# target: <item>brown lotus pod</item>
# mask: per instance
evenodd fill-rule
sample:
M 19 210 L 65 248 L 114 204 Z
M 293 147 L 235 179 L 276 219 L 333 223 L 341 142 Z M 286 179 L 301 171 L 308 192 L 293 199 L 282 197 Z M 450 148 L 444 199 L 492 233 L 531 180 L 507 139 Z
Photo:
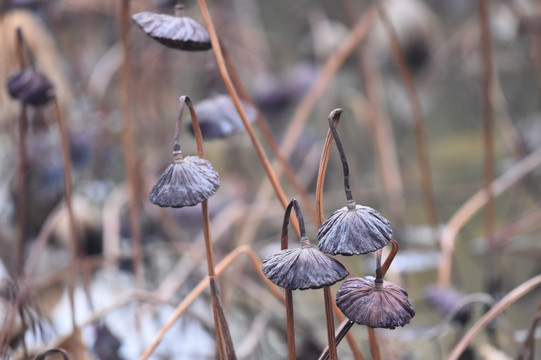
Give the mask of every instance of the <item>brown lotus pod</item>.
M 133 21 L 149 36 L 167 47 L 180 50 L 191 51 L 203 51 L 211 49 L 210 37 L 206 29 L 197 22 L 191 18 L 182 16 L 175 16 L 164 14 L 160 14 L 149 12 L 141 12 L 132 15 Z
M 319 289 L 325 286 L 330 286 L 345 278 L 349 273 L 341 263 L 333 258 L 312 247 L 308 239 L 305 238 L 301 240 L 301 248 L 282 250 L 278 253 L 271 255 L 264 259 L 262 266 L 262 270 L 266 277 L 275 284 L 283 288 L 291 290 Z
M 407 292 L 396 284 L 383 280 L 376 280 L 373 276 L 368 276 L 363 278 L 350 278 L 344 281 L 336 294 L 336 304 L 348 319 L 358 324 L 368 326 L 374 328 L 384 328 L 393 329 L 399 326 L 404 326 L 410 322 L 411 318 L 415 315 L 415 311 L 409 301 Z
M 354 202 L 348 202 L 348 205 L 335 211 L 321 226 L 318 231 L 319 249 L 325 253 L 330 254 L 353 255 L 364 254 L 375 251 L 382 248 L 388 244 L 392 238 L 392 231 L 390 222 L 374 209 L 366 206 L 359 205 Z
M 244 128 L 243 123 L 238 113 L 230 96 L 221 94 L 222 95 L 215 95 L 208 99 L 202 101 L 194 106 L 196 112 L 198 116 L 199 123 L 203 137 L 206 140 L 221 138 L 225 137 Z M 257 111 L 252 105 L 242 102 L 242 105 L 249 121 L 252 123 L 256 120 L 257 115 Z M 193 129 L 192 124 L 188 124 L 189 130 L 193 133 Z
M 9 93 L 11 97 L 26 104 L 37 107 L 46 105 L 54 96 L 53 86 L 47 78 L 42 74 L 33 69 L 26 69 L 17 73 L 9 78 L 7 84 L 8 93 Z
M 210 162 L 197 156 L 188 156 L 183 158 L 178 150 L 173 164 L 169 165 L 152 189 L 150 193 L 150 201 L 153 203 L 162 207 L 169 207 L 178 208 L 186 206 L 194 206 L 208 199 L 216 192 L 220 185 L 219 175 Z

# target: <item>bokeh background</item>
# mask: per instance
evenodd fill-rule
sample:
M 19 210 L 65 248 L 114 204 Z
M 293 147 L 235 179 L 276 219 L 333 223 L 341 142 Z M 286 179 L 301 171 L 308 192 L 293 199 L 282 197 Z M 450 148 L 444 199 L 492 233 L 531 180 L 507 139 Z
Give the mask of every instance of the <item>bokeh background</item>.
M 254 104 L 251 113 L 263 115 L 281 149 L 292 148 L 289 162 L 313 206 L 319 160 L 327 130 L 327 116 L 335 107 L 344 109 L 339 129 L 349 162 L 353 195 L 358 203 L 375 208 L 391 221 L 400 250 L 385 278 L 405 287 L 417 312 L 410 325 L 397 330 L 377 330 L 383 359 L 445 359 L 461 337 L 497 300 L 540 272 L 541 183 L 539 170 L 534 169 L 494 200 L 494 248 L 487 245 L 483 208 L 459 228 L 452 260 L 451 289 L 435 288 L 441 263 L 441 236 L 448 222 L 484 184 L 484 62 L 481 43 L 478 2 L 462 0 L 393 0 L 381 2 L 395 29 L 421 109 L 435 208 L 428 211 L 424 204 L 413 105 L 400 74 L 389 36 L 379 17 L 317 96 L 299 136 L 293 144 L 282 142 L 302 104 L 306 104 L 329 61 L 349 38 L 353 27 L 375 7 L 370 1 L 275 1 L 230 0 L 207 2 L 218 34 Z M 130 21 L 129 52 L 131 57 L 129 110 L 137 171 L 139 220 L 144 253 L 144 288 L 136 291 L 133 273 L 129 188 L 124 165 L 121 72 L 124 54 L 119 34 L 120 1 L 85 0 L 0 1 L 0 78 L 3 85 L 18 69 L 15 30 L 20 25 L 33 56 L 30 61 L 52 81 L 69 127 L 75 206 L 80 242 L 87 255 L 79 264 L 74 303 L 87 359 L 136 359 L 150 343 L 178 305 L 206 274 L 200 207 L 161 210 L 147 201 L 150 188 L 170 162 L 179 95 L 188 95 L 195 104 L 226 92 L 212 51 L 186 52 L 169 49 L 154 41 Z M 493 65 L 492 102 L 495 178 L 506 174 L 541 145 L 541 8 L 538 2 L 525 0 L 490 0 L 488 9 Z M 222 186 L 209 203 L 216 261 L 220 261 L 240 245 L 249 245 L 261 259 L 278 250 L 283 210 L 268 181 L 248 135 L 242 128 L 227 138 L 205 141 L 205 154 L 220 174 Z M 248 258 L 240 256 L 219 278 L 220 291 L 239 359 L 286 359 L 285 309 L 268 291 Z M 31 355 L 56 346 L 70 347 L 71 320 L 67 292 L 69 241 L 66 212 L 62 210 L 30 281 L 27 311 L 33 322 L 25 328 L 18 319 L 11 332 L 24 337 Z M 63 165 L 53 106 L 28 110 L 26 206 L 24 237 L 28 255 L 44 223 L 63 202 Z M 20 184 L 17 171 L 19 106 L 2 86 L 0 93 L 0 253 L 3 284 L 16 284 L 17 202 Z M 462 359 L 516 359 L 540 305 L 540 291 L 533 289 L 482 330 L 465 352 Z M 203 293 L 173 326 L 151 357 L 157 359 L 213 359 L 216 355 L 209 293 Z M 298 359 L 316 359 L 326 342 L 322 291 L 294 292 Z M 336 150 L 332 150 L 323 195 L 325 217 L 344 204 L 342 168 Z M 338 257 L 354 276 L 374 275 L 374 256 Z M 145 11 L 172 14 L 175 1 L 132 0 L 129 14 Z M 181 141 L 184 154 L 196 155 L 195 140 L 187 127 L 182 128 Z M 359 326 L 352 330 L 366 359 L 370 357 L 366 328 Z M 196 1 L 186 0 L 183 14 L 203 23 Z M 310 239 L 315 246 L 317 226 L 301 200 Z M 1 350 L 6 357 L 23 358 L 21 341 Z M 238 122 L 234 107 L 215 110 L 217 122 L 226 117 Z M 300 196 L 283 175 L 280 180 L 289 198 Z M 338 347 L 340 359 L 353 358 L 346 341 Z M 13 309 L 8 295 L 2 298 L 4 315 Z M 268 143 L 263 142 L 267 154 L 274 159 Z M 465 308 L 452 308 L 463 300 Z M 297 244 L 292 230 L 290 244 Z

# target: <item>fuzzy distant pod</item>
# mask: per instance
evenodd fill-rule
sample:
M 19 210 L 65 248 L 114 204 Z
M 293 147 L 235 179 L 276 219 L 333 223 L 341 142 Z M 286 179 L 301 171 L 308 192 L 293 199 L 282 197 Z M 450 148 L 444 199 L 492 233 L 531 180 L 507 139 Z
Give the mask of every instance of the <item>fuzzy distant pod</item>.
M 197 115 L 203 138 L 207 140 L 225 137 L 244 128 L 243 123 L 238 113 L 230 96 L 221 94 L 204 100 L 194 106 Z M 242 102 L 243 109 L 244 109 L 248 119 L 252 124 L 256 119 L 257 115 L 257 111 L 252 105 Z M 188 124 L 189 130 L 193 133 L 193 129 L 192 124 Z
M 266 277 L 275 284 L 283 288 L 291 290 L 319 289 L 325 286 L 330 286 L 346 277 L 349 273 L 341 263 L 311 246 L 306 238 L 301 248 L 282 250 L 278 253 L 271 255 L 264 259 L 262 266 L 262 270 Z
M 188 17 L 174 16 L 149 12 L 141 12 L 133 15 L 132 19 L 145 33 L 157 41 L 168 47 L 175 49 L 189 51 L 205 51 L 211 48 L 210 38 L 207 30 L 194 20 Z
M 375 209 L 353 203 L 347 206 L 337 210 L 322 224 L 318 231 L 319 248 L 323 252 L 329 254 L 353 255 L 364 254 L 375 251 L 382 248 L 388 244 L 392 238 L 392 231 L 390 222 L 380 214 Z
M 220 181 L 218 173 L 212 166 L 210 162 L 196 156 L 189 156 L 174 162 L 168 167 L 151 190 L 150 197 L 151 202 L 162 207 L 169 207 L 178 208 L 186 206 L 194 206 L 208 199 L 216 192 L 220 185 Z
M 336 304 L 348 319 L 360 325 L 366 325 L 373 328 L 384 328 L 393 329 L 399 326 L 401 327 L 409 323 L 415 312 L 408 299 L 408 295 L 406 291 L 397 285 L 384 280 L 380 283 L 376 282 L 374 277 L 369 276 L 362 278 L 350 278 L 344 281 L 336 295 Z
M 9 78 L 7 84 L 8 92 L 12 98 L 16 99 L 26 104 L 38 107 L 39 106 L 44 106 L 54 97 L 53 86 L 44 74 L 42 74 L 33 69 L 27 69 L 17 73 Z

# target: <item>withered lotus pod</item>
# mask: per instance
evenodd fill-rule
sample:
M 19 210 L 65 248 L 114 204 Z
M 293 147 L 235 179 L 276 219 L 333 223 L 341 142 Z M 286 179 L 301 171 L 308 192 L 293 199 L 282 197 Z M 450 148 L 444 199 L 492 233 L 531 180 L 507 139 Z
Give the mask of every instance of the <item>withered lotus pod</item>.
M 374 209 L 366 206 L 359 205 L 354 202 L 348 203 L 348 205 L 335 211 L 321 226 L 318 231 L 319 247 L 322 252 L 329 254 L 353 255 L 364 254 L 375 251 L 382 248 L 388 244 L 392 238 L 392 231 L 390 222 Z
M 203 150 L 202 137 L 200 133 L 197 117 L 190 99 L 185 96 L 181 96 L 179 100 L 179 113 L 175 129 L 173 152 L 173 164 L 169 165 L 152 189 L 150 193 L 150 201 L 155 204 L 164 207 L 169 207 L 178 208 L 186 206 L 194 206 L 208 199 L 216 192 L 220 185 L 219 175 L 210 162 L 203 158 Z M 193 156 L 183 157 L 182 154 L 179 141 L 183 110 L 185 104 L 188 105 L 193 122 L 198 134 L 196 137 L 198 149 L 198 156 Z
M 133 20 L 146 34 L 167 47 L 180 50 L 191 51 L 205 51 L 211 48 L 210 38 L 208 32 L 197 22 L 191 18 L 182 16 L 175 16 L 164 14 L 160 14 L 149 12 L 140 12 L 131 16 Z
M 9 93 L 11 97 L 26 104 L 37 107 L 46 105 L 54 96 L 53 86 L 46 77 L 46 76 L 33 69 L 26 69 L 17 73 L 9 78 L 7 84 L 8 93 Z
M 169 207 L 178 208 L 186 206 L 194 206 L 208 199 L 216 192 L 220 185 L 220 181 L 218 173 L 212 166 L 210 162 L 197 156 L 188 156 L 184 158 L 180 156 L 175 159 L 173 164 L 169 165 L 152 189 L 150 193 L 150 201 L 153 203 L 162 207 Z
M 301 248 L 293 249 L 285 249 L 276 254 L 270 255 L 263 261 L 262 270 L 266 277 L 275 284 L 283 288 L 293 290 L 317 289 L 326 286 L 330 286 L 346 277 L 349 273 L 341 263 L 311 246 L 309 239 L 305 238 L 301 240 Z
M 204 140 L 208 140 L 225 137 L 244 128 L 243 123 L 238 113 L 230 96 L 221 94 L 215 95 L 195 105 L 195 110 L 198 115 L 199 123 Z M 242 102 L 243 108 L 250 122 L 253 123 L 257 116 L 257 111 L 252 105 Z M 190 123 L 189 128 L 193 134 L 193 128 Z
M 374 328 L 386 328 L 391 329 L 404 326 L 409 323 L 415 312 L 408 299 L 408 295 L 406 291 L 394 283 L 383 280 L 378 280 L 371 276 L 361 278 L 350 278 L 345 280 L 342 284 L 336 295 L 336 304 L 348 319 L 358 324 L 368 326 Z
M 353 255 L 364 254 L 375 251 L 382 248 L 389 243 L 392 237 L 392 233 L 390 222 L 382 216 L 375 210 L 369 207 L 357 205 L 353 199 L 349 181 L 349 168 L 344 149 L 337 131 L 333 123 L 333 119 L 338 118 L 343 109 L 336 109 L 331 112 L 328 118 L 329 129 L 331 132 L 336 144 L 342 164 L 344 177 L 344 188 L 347 202 L 345 207 L 339 209 L 332 214 L 330 218 L 325 221 L 318 230 L 318 238 L 320 251 L 330 254 Z
M 282 231 L 282 250 L 278 253 L 269 256 L 265 258 L 262 264 L 262 270 L 266 277 L 275 284 L 285 289 L 294 290 L 317 289 L 326 286 L 330 286 L 346 277 L 349 273 L 341 263 L 311 246 L 309 239 L 305 235 L 304 223 L 297 200 L 293 199 L 288 206 L 285 213 Z M 287 249 L 287 229 L 289 221 L 289 216 L 294 205 L 296 212 L 301 234 L 301 247 L 294 249 Z

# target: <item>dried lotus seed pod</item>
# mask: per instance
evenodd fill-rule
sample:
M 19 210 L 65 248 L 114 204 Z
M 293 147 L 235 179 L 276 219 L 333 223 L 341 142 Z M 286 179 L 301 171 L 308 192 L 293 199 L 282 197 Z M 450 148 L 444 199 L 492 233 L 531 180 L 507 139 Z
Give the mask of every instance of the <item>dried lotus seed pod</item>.
M 197 22 L 191 18 L 182 16 L 175 16 L 164 14 L 160 14 L 149 12 L 141 12 L 132 15 L 133 21 L 149 36 L 167 47 L 180 50 L 191 51 L 203 51 L 211 49 L 210 37 L 206 29 Z
M 190 156 L 183 158 L 179 155 L 175 155 L 176 158 L 173 164 L 169 165 L 152 189 L 150 193 L 150 201 L 153 203 L 162 207 L 169 207 L 178 208 L 186 206 L 194 206 L 208 199 L 216 192 L 220 185 L 220 181 L 218 173 L 212 166 L 210 162 L 196 156 Z
M 350 278 L 344 281 L 336 295 L 336 304 L 348 319 L 358 324 L 368 326 L 374 328 L 386 328 L 391 329 L 407 325 L 416 313 L 409 301 L 407 292 L 396 284 L 383 280 L 377 280 L 371 276 L 361 278 Z
M 42 74 L 33 69 L 26 69 L 11 76 L 8 80 L 7 86 L 8 92 L 12 98 L 16 99 L 26 104 L 37 107 L 46 105 L 54 96 L 53 86 L 47 78 Z
M 382 248 L 388 244 L 392 238 L 392 229 L 389 221 L 372 208 L 356 204 L 353 202 L 344 207 L 337 210 L 322 224 L 318 231 L 319 249 L 325 253 L 330 254 L 353 255 L 364 254 L 375 251 Z
M 301 248 L 280 250 L 280 252 L 269 256 L 263 261 L 262 270 L 266 277 L 275 284 L 285 289 L 294 290 L 317 289 L 326 286 L 330 286 L 346 277 L 349 273 L 341 263 L 311 246 L 308 238 L 301 239 Z

